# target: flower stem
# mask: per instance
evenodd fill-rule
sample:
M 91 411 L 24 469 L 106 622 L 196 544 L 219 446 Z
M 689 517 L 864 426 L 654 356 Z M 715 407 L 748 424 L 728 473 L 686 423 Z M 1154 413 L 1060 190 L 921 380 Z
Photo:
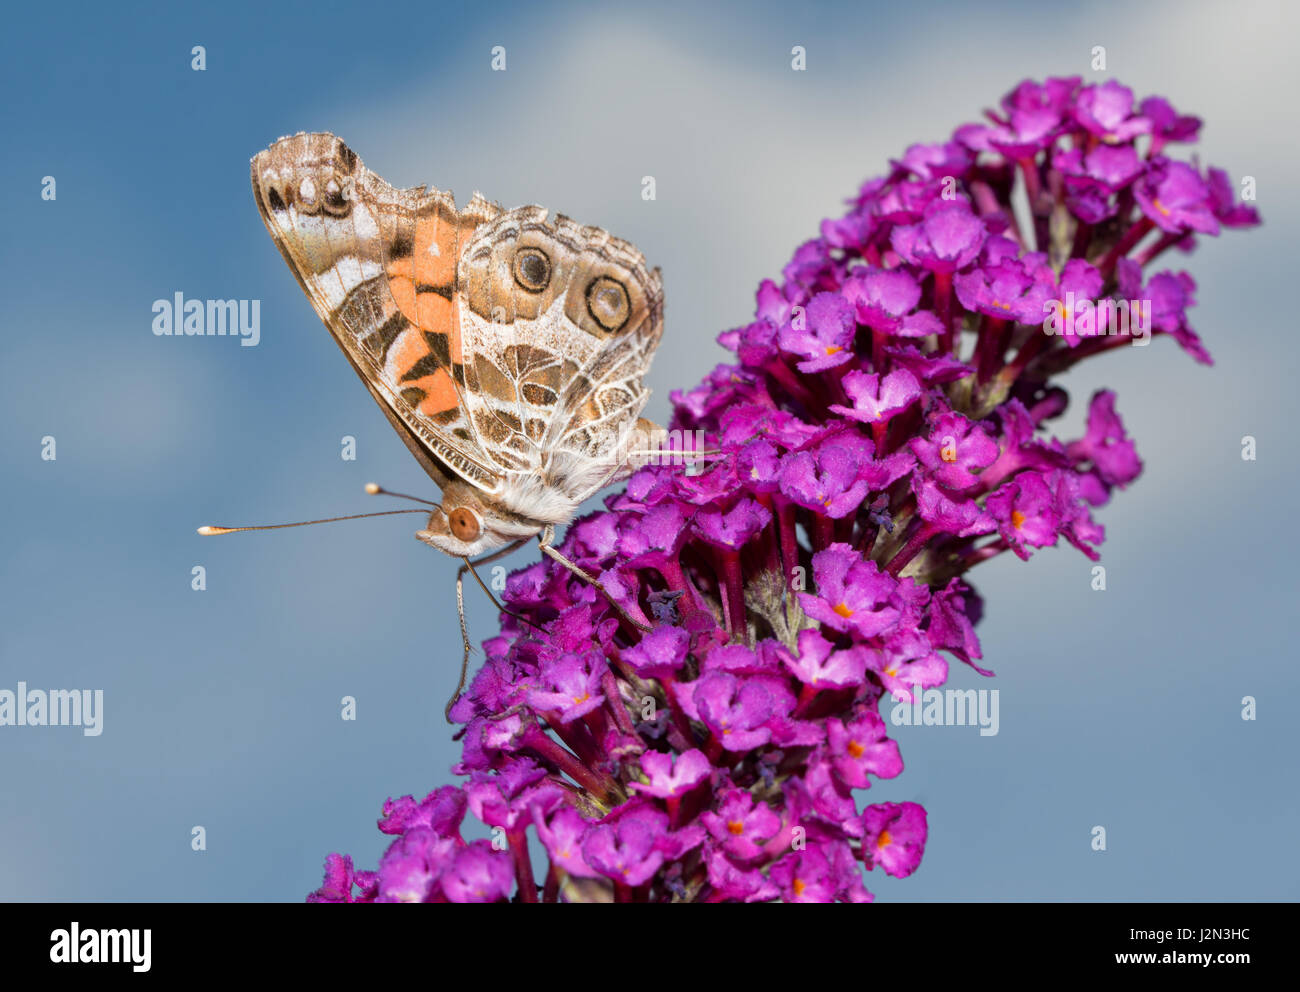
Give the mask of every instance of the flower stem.
M 816 550 L 825 550 L 833 541 L 834 520 L 823 514 L 814 514 L 814 533 L 813 542 Z
M 796 529 L 796 506 L 787 500 L 777 498 L 777 518 L 784 571 L 783 583 L 788 587 L 793 579 L 795 569 L 800 567 Z
M 517 885 L 520 901 L 524 903 L 534 903 L 538 901 L 537 888 L 532 871 L 528 850 L 526 831 L 524 826 L 517 826 L 509 831 L 508 838 L 513 858 Z
M 543 903 L 554 903 L 558 902 L 559 889 L 559 878 L 558 871 L 554 863 L 550 861 L 548 856 L 548 869 L 543 889 L 542 900 Z
M 922 521 L 916 531 L 900 551 L 895 554 L 887 566 L 887 572 L 896 577 L 925 545 L 935 532 L 931 524 Z
M 1102 275 L 1107 278 L 1111 276 L 1119 259 L 1125 256 L 1148 233 L 1154 228 L 1155 224 L 1150 218 L 1144 216 L 1135 223 L 1097 266 Z
M 621 732 L 629 736 L 636 736 L 635 726 L 620 693 L 617 678 L 612 670 L 606 670 L 601 679 L 601 687 L 611 713 L 616 724 Z
M 940 348 L 943 353 L 950 353 L 953 348 L 952 307 L 952 272 L 934 271 L 934 302 L 935 310 L 943 328 L 940 340 Z
M 603 803 L 608 803 L 618 785 L 608 776 L 598 773 L 584 765 L 570 752 L 555 742 L 536 724 L 532 722 L 524 731 L 521 738 L 521 744 L 552 764 Z
M 740 552 L 728 549 L 717 549 L 722 565 L 723 582 L 721 584 L 725 593 L 724 604 L 728 630 L 733 640 L 737 639 L 744 640 L 747 633 L 744 603 L 744 582 L 741 570 Z

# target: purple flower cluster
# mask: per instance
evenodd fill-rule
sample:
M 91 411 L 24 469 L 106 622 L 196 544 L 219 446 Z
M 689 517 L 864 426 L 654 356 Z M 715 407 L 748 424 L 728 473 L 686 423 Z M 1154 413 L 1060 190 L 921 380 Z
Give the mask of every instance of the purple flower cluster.
M 914 802 L 858 805 L 854 793 L 903 770 L 878 706 L 886 692 L 901 700 L 946 681 L 949 654 L 987 676 L 974 628 L 982 605 L 962 576 L 972 565 L 1008 550 L 1023 559 L 1063 538 L 1094 560 L 1104 531 L 1091 514 L 1142 470 L 1109 391 L 1092 396 L 1084 437 L 1062 443 L 1041 429 L 1069 400 L 1051 377 L 1087 356 L 1168 333 L 1199 362 L 1210 358 L 1186 319 L 1196 283 L 1184 272 L 1144 273 L 1167 249 L 1191 250 L 1195 234 L 1259 223 L 1253 208 L 1235 202 L 1227 175 L 1165 157 L 1168 144 L 1194 140 L 1201 123 L 1155 97 L 1136 103 L 1126 86 L 1065 78 L 1021 83 L 983 123 L 960 127 L 948 143 L 912 146 L 887 175 L 864 184 L 844 218 L 823 222 L 821 236 L 799 247 L 780 280 L 760 284 L 755 321 L 720 336 L 738 361 L 718 366 L 697 389 L 673 394 L 676 428 L 704 431 L 717 455 L 701 473 L 670 465 L 645 466 L 598 512 L 569 527 L 561 552 L 600 580 L 603 593 L 546 558 L 508 577 L 502 634 L 485 643 L 486 662 L 452 713 L 463 725 L 462 784 L 386 803 L 380 829 L 397 837 L 374 872 L 354 872 L 350 858 L 331 854 L 317 901 L 869 901 L 863 868 L 902 877 L 917 869 L 927 836 L 926 811 Z M 468 810 L 492 836 L 467 843 L 460 830 Z M 1113 323 L 1121 299 L 1132 322 Z M 1018 187 L 1028 212 L 1011 207 Z

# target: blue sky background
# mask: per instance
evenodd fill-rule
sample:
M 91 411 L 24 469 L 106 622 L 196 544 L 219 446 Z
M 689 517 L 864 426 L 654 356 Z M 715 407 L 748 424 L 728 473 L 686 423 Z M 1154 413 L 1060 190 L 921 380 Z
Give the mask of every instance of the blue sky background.
M 1028 75 L 1112 76 L 1205 118 L 1201 159 L 1257 179 L 1264 228 L 1226 234 L 1183 263 L 1200 283 L 1194 321 L 1219 364 L 1201 368 L 1166 340 L 1094 361 L 1065 380 L 1077 402 L 1058 431 L 1074 434 L 1091 390 L 1111 385 L 1148 470 L 1103 513 L 1108 591 L 1091 592 L 1089 562 L 1070 548 L 982 565 L 973 576 L 988 605 L 980 632 L 993 682 L 954 665 L 952 685 L 1000 689 L 1000 734 L 955 727 L 898 728 L 907 771 L 866 798 L 924 802 L 932 830 L 923 868 L 909 880 L 868 879 L 880 900 L 1292 900 L 1300 897 L 1295 537 L 1297 348 L 1294 336 L 1296 12 L 1282 3 L 884 4 L 435 5 L 431 4 L 217 4 L 202 10 L 95 4 L 14 7 L 0 42 L 4 129 L 0 421 L 5 526 L 0 531 L 0 687 L 103 688 L 106 714 L 101 737 L 70 728 L 0 728 L 0 900 L 299 900 L 319 883 L 323 855 L 337 849 L 372 867 L 389 840 L 373 827 L 383 799 L 444 784 L 457 751 L 441 713 L 459 662 L 451 561 L 412 540 L 417 516 L 204 541 L 193 532 L 200 523 L 267 523 L 386 508 L 360 491 L 366 481 L 428 494 L 432 488 L 323 329 L 265 232 L 248 189 L 248 158 L 286 132 L 333 129 L 395 186 L 425 182 L 514 204 L 539 202 L 633 240 L 664 273 L 668 316 L 648 415 L 664 420 L 669 389 L 691 385 L 724 356 L 713 336 L 750 318 L 753 291 L 864 180 L 912 142 L 941 140 Z M 261 343 L 153 336 L 151 302 L 179 292 L 189 297 L 261 299 Z M 471 591 L 468 612 L 476 639 L 493 633 L 491 607 Z M 1110 73 L 1090 74 L 1089 51 L 1105 44 Z M 507 47 L 507 72 L 489 71 L 492 46 Z M 342 695 L 358 698 L 356 722 L 338 718 Z M 1238 456 L 1244 434 L 1259 439 L 1256 463 Z M 1090 850 L 1092 826 L 1107 827 L 1109 850 Z M 794 44 L 807 47 L 808 71 L 790 71 Z M 42 436 L 57 437 L 57 462 L 40 460 Z M 357 438 L 357 461 L 339 459 L 341 436 Z M 190 70 L 192 46 L 206 46 L 207 71 Z M 656 176 L 657 200 L 640 199 L 641 176 Z M 193 825 L 207 828 L 207 851 L 190 850 Z M 1258 721 L 1239 718 L 1245 695 L 1258 699 Z M 195 564 L 207 568 L 207 591 L 190 589 Z M 57 178 L 57 201 L 40 199 L 45 175 Z

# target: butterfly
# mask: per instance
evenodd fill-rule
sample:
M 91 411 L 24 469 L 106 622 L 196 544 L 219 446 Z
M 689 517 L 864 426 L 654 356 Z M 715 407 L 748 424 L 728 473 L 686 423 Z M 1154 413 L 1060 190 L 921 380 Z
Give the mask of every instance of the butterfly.
M 636 463 L 628 437 L 653 436 L 657 428 L 639 416 L 649 395 L 643 381 L 663 332 L 662 277 L 632 244 L 535 205 L 506 210 L 477 193 L 458 211 L 452 194 L 423 186 L 397 190 L 367 168 L 344 142 L 330 133 L 302 133 L 281 139 L 251 159 L 251 186 L 264 224 L 321 319 L 408 449 L 442 491 L 417 539 L 465 562 L 457 573 L 457 597 L 467 666 L 470 647 L 464 616 L 462 582 L 466 570 L 501 557 L 535 536 L 546 553 L 600 588 L 595 579 L 552 547 L 556 526 L 568 523 L 588 496 L 631 474 Z M 237 528 L 204 528 L 209 534 Z

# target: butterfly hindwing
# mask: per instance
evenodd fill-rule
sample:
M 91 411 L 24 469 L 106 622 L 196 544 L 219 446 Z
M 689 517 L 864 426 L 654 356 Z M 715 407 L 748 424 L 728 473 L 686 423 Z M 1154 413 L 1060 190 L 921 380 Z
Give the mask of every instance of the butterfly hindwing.
M 639 250 L 599 228 L 582 226 L 562 215 L 551 217 L 543 207 L 525 207 L 507 212 L 475 231 L 461 261 L 462 333 L 473 362 L 467 362 L 467 410 L 505 472 L 536 465 L 549 483 L 580 502 L 592 491 L 586 477 L 610 478 L 607 460 L 619 442 L 621 430 L 635 424 L 647 394 L 640 384 L 662 331 L 662 289 L 658 271 L 648 269 Z M 635 382 L 619 393 L 611 369 Z

